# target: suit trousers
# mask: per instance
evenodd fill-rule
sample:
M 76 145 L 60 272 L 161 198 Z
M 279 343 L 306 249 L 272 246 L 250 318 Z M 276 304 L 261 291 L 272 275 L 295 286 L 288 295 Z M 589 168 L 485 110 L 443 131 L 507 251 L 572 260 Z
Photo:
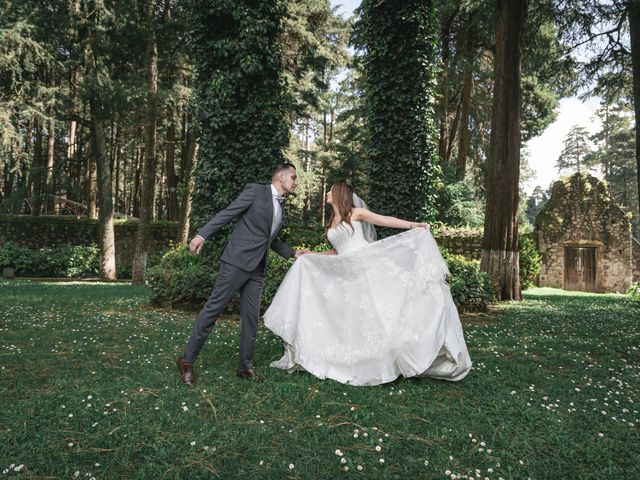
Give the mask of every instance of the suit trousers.
M 239 365 L 239 369 L 253 369 L 253 355 L 260 310 L 260 305 L 264 281 L 264 261 L 252 272 L 245 271 L 221 260 L 219 273 L 209 298 L 198 315 L 194 324 L 191 335 L 185 347 L 182 358 L 185 363 L 192 363 L 196 360 L 216 321 L 223 312 L 235 293 L 240 292 L 241 331 Z

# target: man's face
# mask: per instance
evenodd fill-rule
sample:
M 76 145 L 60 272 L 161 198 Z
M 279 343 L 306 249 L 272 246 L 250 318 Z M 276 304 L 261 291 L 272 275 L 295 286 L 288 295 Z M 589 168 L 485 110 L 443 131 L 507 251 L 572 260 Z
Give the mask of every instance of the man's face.
M 289 169 L 279 174 L 282 176 L 280 180 L 283 188 L 286 193 L 293 193 L 297 186 L 297 175 L 295 169 Z

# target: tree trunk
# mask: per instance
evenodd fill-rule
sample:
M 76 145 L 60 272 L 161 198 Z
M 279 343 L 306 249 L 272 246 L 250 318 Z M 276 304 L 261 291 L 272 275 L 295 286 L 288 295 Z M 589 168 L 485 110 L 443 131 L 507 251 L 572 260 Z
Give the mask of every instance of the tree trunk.
M 440 81 L 441 87 L 441 100 L 440 111 L 441 119 L 438 149 L 439 157 L 442 162 L 446 161 L 448 157 L 447 151 L 448 147 L 451 142 L 450 135 L 455 135 L 455 130 L 450 128 L 450 91 L 451 55 L 451 33 L 454 21 L 458 15 L 459 6 L 455 6 L 454 8 L 444 14 L 440 27 L 440 39 L 442 51 L 442 69 Z
M 79 81 L 79 74 L 77 68 L 71 71 L 69 78 L 69 87 L 71 103 L 70 115 L 71 119 L 67 131 L 67 142 L 66 157 L 70 175 L 73 178 L 72 183 L 77 190 L 82 184 L 82 170 L 77 153 L 78 149 L 77 143 L 79 138 L 77 116 L 78 118 L 78 105 L 79 103 L 77 86 Z M 76 201 L 82 201 L 81 197 L 72 187 L 67 194 L 71 198 Z
M 132 284 L 143 284 L 147 260 L 150 224 L 152 215 L 155 185 L 155 153 L 156 131 L 156 102 L 158 83 L 157 49 L 154 12 L 155 0 L 146 0 L 146 20 L 147 42 L 148 68 L 147 72 L 148 78 L 147 103 L 145 129 L 145 155 L 143 171 L 141 204 L 138 230 L 133 261 Z
M 114 211 L 117 212 L 121 211 L 120 208 L 120 193 L 121 187 L 120 183 L 121 173 L 121 150 L 120 141 L 121 129 L 119 123 L 116 124 L 117 134 L 115 140 L 115 168 L 114 173 L 115 177 L 114 196 Z
M 187 161 L 184 165 L 183 176 L 185 184 L 182 201 L 182 207 L 180 215 L 178 235 L 176 240 L 180 243 L 187 243 L 188 239 L 190 224 L 190 217 L 192 202 L 192 195 L 194 188 L 194 180 L 192 173 L 196 163 L 198 146 L 196 139 L 193 135 L 191 129 L 187 129 L 185 145 L 186 149 L 186 157 Z
M 463 78 L 463 82 L 461 104 L 461 114 L 457 164 L 456 169 L 456 176 L 459 180 L 463 180 L 466 172 L 466 165 L 470 144 L 470 131 L 469 124 L 471 99 L 473 87 L 473 74 L 474 52 L 473 37 L 471 23 L 473 19 L 469 17 L 465 40 L 465 64 Z
M 86 176 L 87 186 L 88 209 L 87 214 L 88 218 L 95 219 L 98 217 L 97 210 L 97 195 L 98 185 L 96 165 L 97 161 L 95 151 L 95 149 L 92 155 L 87 156 L 87 178 Z M 92 133 L 92 138 L 96 135 Z M 104 126 L 101 130 L 104 131 Z M 95 137 L 91 139 L 94 141 Z
M 517 217 L 519 186 L 520 150 L 522 41 L 527 0 L 497 0 L 496 19 L 496 52 L 494 69 L 495 74 L 490 151 L 486 191 L 486 204 L 482 248 L 481 269 L 490 275 L 494 290 L 499 300 L 517 300 L 521 298 L 519 275 L 518 232 Z
M 167 145 L 165 157 L 165 165 L 168 200 L 168 218 L 172 221 L 178 221 L 179 217 L 177 190 L 178 183 L 175 169 L 176 131 L 173 111 L 168 112 L 169 120 L 169 124 L 167 128 Z
M 101 279 L 116 280 L 115 248 L 115 238 L 113 220 L 112 185 L 112 179 L 110 171 L 110 164 L 106 149 L 104 120 L 101 116 L 101 107 L 98 99 L 94 98 L 91 101 L 92 142 L 94 162 L 90 162 L 96 166 L 97 174 L 97 187 L 99 199 L 99 228 L 100 270 L 99 275 Z
M 140 215 L 140 201 L 141 179 L 141 175 L 142 165 L 144 161 L 143 156 L 142 150 L 138 147 L 136 151 L 134 162 L 133 178 L 132 197 L 132 215 L 138 219 Z
M 640 120 L 640 3 L 636 0 L 629 0 L 628 5 L 628 12 L 630 35 L 630 40 L 632 67 L 634 108 L 635 124 L 635 151 L 638 192 L 640 198 L 640 129 L 637 124 Z M 640 202 L 639 204 L 639 213 L 640 211 Z
M 456 103 L 456 112 L 453 120 L 450 125 L 450 130 L 447 137 L 447 142 L 444 161 L 449 163 L 453 150 L 453 146 L 455 142 L 458 129 L 458 126 L 461 114 L 461 102 L 459 99 Z
M 42 151 L 42 139 L 41 122 L 37 118 L 34 123 L 35 133 L 34 139 L 33 158 L 31 172 L 31 178 L 33 187 L 31 207 L 31 214 L 35 216 L 39 216 L 42 208 L 43 186 L 43 181 L 44 161 Z
M 52 110 L 49 114 L 53 116 L 49 120 L 48 124 L 47 141 L 47 162 L 46 171 L 45 194 L 54 195 L 54 176 L 53 176 L 55 156 L 54 157 L 55 141 L 55 121 L 53 117 L 54 113 Z M 45 195 L 44 201 L 45 207 L 48 203 L 47 198 Z

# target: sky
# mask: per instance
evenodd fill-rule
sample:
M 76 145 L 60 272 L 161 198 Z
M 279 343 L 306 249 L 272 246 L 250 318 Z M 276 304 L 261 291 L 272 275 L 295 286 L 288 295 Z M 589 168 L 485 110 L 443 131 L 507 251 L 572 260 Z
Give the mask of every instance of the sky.
M 525 190 L 529 195 L 537 185 L 546 188 L 559 177 L 555 164 L 564 146 L 564 140 L 570 129 L 576 125 L 583 126 L 590 133 L 594 133 L 600 128 L 601 124 L 595 116 L 595 111 L 599 105 L 599 98 L 592 98 L 584 102 L 576 97 L 561 99 L 556 121 L 547 127 L 541 135 L 532 139 L 524 144 L 530 167 L 534 174 L 530 181 L 525 184 Z M 361 0 L 331 0 L 331 6 L 339 6 L 338 13 L 345 18 L 352 16 L 354 9 L 359 6 Z
M 595 116 L 595 112 L 599 105 L 600 98 L 592 98 L 584 102 L 576 97 L 570 97 L 561 100 L 556 121 L 547 127 L 541 135 L 532 139 L 525 144 L 528 153 L 529 165 L 536 173 L 535 177 L 526 185 L 525 189 L 529 194 L 538 185 L 546 189 L 549 185 L 559 177 L 555 164 L 564 147 L 564 141 L 571 128 L 576 125 L 583 126 L 591 134 L 595 133 L 601 128 L 601 121 Z

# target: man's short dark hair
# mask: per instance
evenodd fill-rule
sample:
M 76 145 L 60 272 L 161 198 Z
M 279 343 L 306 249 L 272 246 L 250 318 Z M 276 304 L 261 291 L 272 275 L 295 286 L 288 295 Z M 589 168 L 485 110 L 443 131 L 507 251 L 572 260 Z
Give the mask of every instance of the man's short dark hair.
M 272 172 L 272 178 L 273 178 L 280 173 L 286 170 L 290 170 L 291 169 L 296 170 L 296 166 L 290 163 L 282 163 L 277 165 L 276 166 Z

